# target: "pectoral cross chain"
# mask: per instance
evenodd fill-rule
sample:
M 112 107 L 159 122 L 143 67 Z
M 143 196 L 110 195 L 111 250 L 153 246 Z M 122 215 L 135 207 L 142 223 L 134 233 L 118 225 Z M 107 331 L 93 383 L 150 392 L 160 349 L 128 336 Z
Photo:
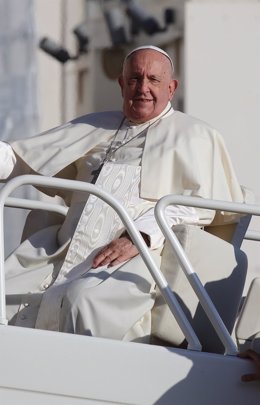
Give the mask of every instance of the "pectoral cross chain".
M 91 173 L 93 176 L 93 177 L 91 181 L 92 184 L 95 184 L 98 177 L 104 165 L 104 161 L 99 167 L 91 172 Z

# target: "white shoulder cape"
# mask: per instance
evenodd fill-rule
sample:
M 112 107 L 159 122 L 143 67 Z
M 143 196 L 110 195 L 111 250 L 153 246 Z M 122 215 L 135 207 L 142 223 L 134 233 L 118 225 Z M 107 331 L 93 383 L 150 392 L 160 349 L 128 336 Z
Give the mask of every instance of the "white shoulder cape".
M 206 198 L 238 202 L 242 202 L 244 198 L 240 185 L 236 177 L 230 158 L 220 134 L 205 123 L 176 110 L 171 116 L 162 118 L 148 129 L 142 161 L 140 196 L 146 199 L 156 200 L 169 193 L 191 195 Z M 62 176 L 61 172 L 99 143 L 107 133 L 113 134 L 119 126 L 123 116 L 120 111 L 89 114 L 74 120 L 66 124 L 50 130 L 31 138 L 15 141 L 11 145 L 16 154 L 22 159 L 37 173 L 48 176 Z

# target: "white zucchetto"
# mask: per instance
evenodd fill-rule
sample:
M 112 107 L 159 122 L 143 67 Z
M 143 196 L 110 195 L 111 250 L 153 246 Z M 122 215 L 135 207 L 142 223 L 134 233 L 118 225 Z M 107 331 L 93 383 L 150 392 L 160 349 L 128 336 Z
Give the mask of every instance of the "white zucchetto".
M 162 54 L 168 58 L 171 64 L 173 72 L 174 72 L 174 66 L 172 58 L 171 58 L 167 52 L 160 48 L 156 46 L 150 45 L 145 45 L 136 48 L 130 51 L 126 56 L 124 60 L 124 65 L 125 63 L 129 57 L 131 55 L 135 52 L 140 50 L 151 49 L 158 52 Z

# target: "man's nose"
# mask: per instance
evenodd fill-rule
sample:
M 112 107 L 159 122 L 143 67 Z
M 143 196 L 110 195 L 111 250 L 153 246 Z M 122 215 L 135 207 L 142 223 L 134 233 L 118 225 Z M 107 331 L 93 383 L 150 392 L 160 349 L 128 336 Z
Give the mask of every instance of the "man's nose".
M 149 90 L 149 82 L 148 80 L 144 78 L 145 79 L 140 80 L 138 84 L 138 87 L 139 91 L 145 92 Z

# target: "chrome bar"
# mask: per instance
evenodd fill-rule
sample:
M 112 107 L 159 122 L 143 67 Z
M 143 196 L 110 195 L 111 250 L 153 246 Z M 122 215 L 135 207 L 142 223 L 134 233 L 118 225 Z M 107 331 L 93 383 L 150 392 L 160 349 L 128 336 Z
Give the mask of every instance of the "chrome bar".
M 9 197 L 6 199 L 5 206 L 8 207 L 27 209 L 31 210 L 32 209 L 37 209 L 49 211 L 57 213 L 66 216 L 66 215 L 68 211 L 68 207 L 60 205 L 56 203 L 51 203 L 43 201 L 26 199 L 15 197 Z
M 254 241 L 260 241 L 260 231 L 252 230 L 248 230 L 250 231 L 247 231 L 244 239 Z

